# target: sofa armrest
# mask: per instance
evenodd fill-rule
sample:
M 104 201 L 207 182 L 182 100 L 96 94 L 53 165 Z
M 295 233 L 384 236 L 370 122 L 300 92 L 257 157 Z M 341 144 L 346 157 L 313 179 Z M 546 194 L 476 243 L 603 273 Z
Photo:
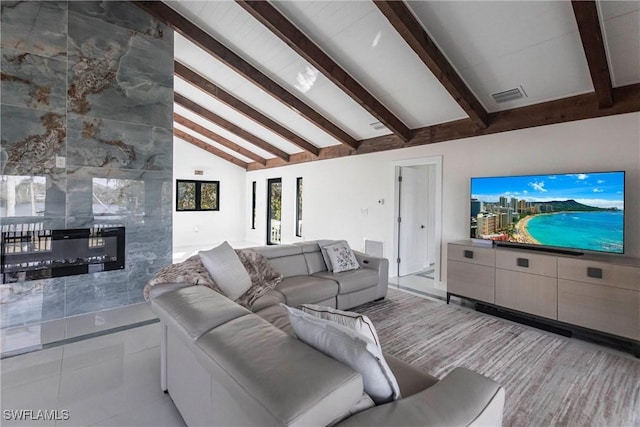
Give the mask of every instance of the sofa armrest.
M 372 408 L 359 413 L 341 422 L 338 426 L 482 426 L 500 426 L 502 423 L 505 394 L 504 388 L 495 382 L 484 376 L 464 368 L 456 368 L 435 385 L 409 397 Z
M 366 268 L 376 270 L 378 274 L 378 292 L 377 294 L 378 298 L 384 298 L 387 294 L 389 274 L 389 263 L 388 259 L 369 255 L 353 250 L 354 253 L 358 262 L 362 268 Z

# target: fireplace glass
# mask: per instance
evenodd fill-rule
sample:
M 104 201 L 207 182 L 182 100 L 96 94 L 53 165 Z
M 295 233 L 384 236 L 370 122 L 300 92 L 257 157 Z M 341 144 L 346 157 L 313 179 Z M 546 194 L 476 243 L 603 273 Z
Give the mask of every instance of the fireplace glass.
M 15 227 L 11 230 L 1 232 L 1 249 L 0 260 L 2 283 L 10 283 L 114 270 L 125 269 L 125 227 L 95 226 L 91 228 L 65 229 L 44 229 L 32 230 Z

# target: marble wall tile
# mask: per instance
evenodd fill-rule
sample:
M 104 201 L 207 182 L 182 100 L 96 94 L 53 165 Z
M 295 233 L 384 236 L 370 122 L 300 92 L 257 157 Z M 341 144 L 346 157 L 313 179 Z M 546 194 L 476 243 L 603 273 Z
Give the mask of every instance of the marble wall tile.
M 120 77 L 124 75 L 154 82 L 161 85 L 172 86 L 173 78 L 173 41 L 167 37 L 161 39 L 156 38 L 96 19 L 70 12 L 68 33 L 69 59 L 71 66 L 75 68 L 82 67 L 100 68 L 105 74 L 110 73 L 116 74 Z M 133 5 L 129 4 L 129 8 L 138 9 Z
M 107 215 L 118 216 L 129 221 L 135 217 L 149 216 L 153 213 L 163 212 L 160 207 L 166 202 L 166 195 L 163 199 L 162 189 L 172 180 L 172 171 L 154 171 L 115 169 L 92 167 L 68 167 L 67 172 L 67 216 L 72 217 L 91 217 L 95 215 Z
M 3 47 L 7 47 L 43 56 L 62 59 L 66 60 L 67 50 L 67 20 L 68 10 L 66 1 L 1 1 L 0 6 L 0 43 Z
M 63 318 L 65 314 L 65 279 L 63 278 L 46 279 L 43 292 L 43 300 L 41 316 L 41 321 L 46 321 Z
M 94 66 L 86 63 L 77 64 L 69 63 L 68 80 L 68 112 L 119 121 L 144 124 L 172 129 L 173 103 L 173 89 L 169 86 L 164 86 L 154 82 L 109 71 L 99 65 Z
M 66 175 L 63 170 L 57 169 L 51 173 L 38 171 L 36 165 L 30 168 L 34 171 L 28 175 L 20 175 L 12 173 L 25 165 L 23 164 L 6 164 L 0 175 L 0 223 L 23 223 L 25 218 L 33 217 L 32 221 L 47 224 L 45 228 L 52 228 L 48 223 L 63 218 L 61 225 L 64 229 L 65 203 L 64 194 L 66 190 Z M 9 191 L 14 195 L 14 206 L 8 207 Z
M 70 276 L 66 278 L 65 296 L 65 317 L 81 314 L 103 310 L 105 309 L 128 305 L 128 297 L 126 272 L 120 271 L 108 271 L 110 272 L 95 273 L 87 275 L 75 276 Z
M 64 279 L 47 279 L 45 280 L 33 281 L 3 285 L 1 299 L 3 308 L 0 312 L 0 318 L 3 328 L 33 324 L 64 317 L 65 297 Z
M 64 114 L 66 110 L 66 61 L 37 55 L 4 47 L 1 53 L 1 62 L 2 76 L 0 88 L 0 102 L 3 104 L 49 111 Z
M 1 105 L 0 110 L 0 120 L 3 125 L 0 131 L 0 138 L 2 142 L 0 149 L 0 164 L 13 164 L 15 169 L 11 174 L 30 175 L 33 165 L 37 165 L 38 172 L 45 172 L 49 173 L 55 171 L 55 156 L 65 156 L 66 148 L 66 118 L 65 114 L 23 108 L 6 105 Z
M 167 129 L 129 123 L 120 122 L 94 117 L 69 114 L 68 118 L 67 155 L 67 164 L 77 166 L 89 166 L 105 168 L 137 169 L 144 170 L 172 170 L 172 132 Z
M 93 18 L 141 33 L 153 38 L 164 40 L 170 43 L 172 39 L 172 31 L 142 10 L 131 3 L 125 2 L 103 1 L 74 1 L 69 4 L 69 11 L 84 15 Z

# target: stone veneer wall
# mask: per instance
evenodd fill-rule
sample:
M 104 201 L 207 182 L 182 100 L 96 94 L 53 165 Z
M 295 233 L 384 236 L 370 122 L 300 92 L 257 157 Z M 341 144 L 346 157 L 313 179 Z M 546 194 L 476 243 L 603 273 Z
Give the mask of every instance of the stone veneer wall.
M 15 223 L 35 223 L 52 229 L 89 227 L 95 224 L 120 224 L 126 226 L 126 269 L 1 286 L 1 327 L 29 324 L 142 302 L 142 289 L 147 280 L 162 266 L 172 262 L 172 188 L 173 32 L 129 2 L 43 2 L 35 1 L 15 2 L 2 0 L 1 7 L 1 61 L 2 76 L 0 102 L 1 117 L 0 176 L 3 182 L 0 209 L 2 227 Z M 7 197 L 21 177 L 33 177 L 31 205 L 7 210 Z M 66 167 L 56 167 L 56 157 L 66 158 Z

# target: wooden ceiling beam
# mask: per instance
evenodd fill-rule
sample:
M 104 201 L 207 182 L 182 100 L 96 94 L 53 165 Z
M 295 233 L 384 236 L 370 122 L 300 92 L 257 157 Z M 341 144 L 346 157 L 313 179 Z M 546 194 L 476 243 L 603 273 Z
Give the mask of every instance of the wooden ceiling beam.
M 615 102 L 610 108 L 600 108 L 598 99 L 595 93 L 591 93 L 498 112 L 491 114 L 491 125 L 485 129 L 479 129 L 471 119 L 464 119 L 417 129 L 413 139 L 408 145 L 394 135 L 382 136 L 361 141 L 359 148 L 355 153 L 349 152 L 340 146 L 323 147 L 317 160 L 328 159 L 397 149 L 510 131 L 527 128 L 634 112 L 640 112 L 640 83 L 612 89 Z M 251 162 L 248 167 L 249 171 L 314 161 L 311 157 L 303 153 L 292 155 L 288 163 L 275 159 L 269 159 L 266 166 Z
M 181 115 L 174 113 L 173 117 L 174 122 L 186 127 L 191 130 L 196 132 L 236 152 L 261 164 L 266 165 L 266 159 L 251 151 L 214 132 L 209 129 L 194 122 Z
M 189 143 L 214 155 L 232 163 L 245 169 L 246 170 L 249 164 L 235 157 L 234 156 L 208 144 L 205 142 L 189 134 L 178 129 L 174 129 L 173 132 L 174 136 L 183 140 Z
M 278 157 L 286 162 L 289 160 L 289 154 L 281 150 L 258 137 L 205 108 L 200 105 L 177 93 L 174 93 L 174 102 L 191 111 L 212 122 L 258 147 Z
M 382 123 L 390 130 L 406 142 L 411 140 L 413 133 L 407 126 L 352 77 L 338 64 L 332 59 L 317 45 L 274 7 L 268 1 L 246 1 L 239 0 L 235 2 L 271 31 L 299 55 L 321 72 L 326 77 Z
M 477 126 L 483 129 L 489 126 L 489 115 L 485 109 L 426 32 L 403 1 L 392 0 L 390 1 L 373 1 L 378 8 L 405 41 L 414 51 L 454 99 Z
M 342 143 L 354 149 L 358 148 L 356 140 L 336 125 L 267 76 L 207 33 L 161 1 L 132 1 L 139 7 L 161 22 L 168 26 L 257 86 Z
M 178 76 L 195 87 L 209 94 L 228 106 L 262 126 L 279 135 L 298 147 L 316 156 L 319 154 L 319 148 L 307 141 L 303 138 L 271 119 L 221 88 L 203 76 L 197 73 L 182 63 L 174 61 L 174 74 Z
M 610 107 L 613 103 L 613 90 L 609 68 L 596 4 L 594 0 L 574 0 L 571 2 L 589 69 L 593 85 L 601 108 L 605 108 Z

